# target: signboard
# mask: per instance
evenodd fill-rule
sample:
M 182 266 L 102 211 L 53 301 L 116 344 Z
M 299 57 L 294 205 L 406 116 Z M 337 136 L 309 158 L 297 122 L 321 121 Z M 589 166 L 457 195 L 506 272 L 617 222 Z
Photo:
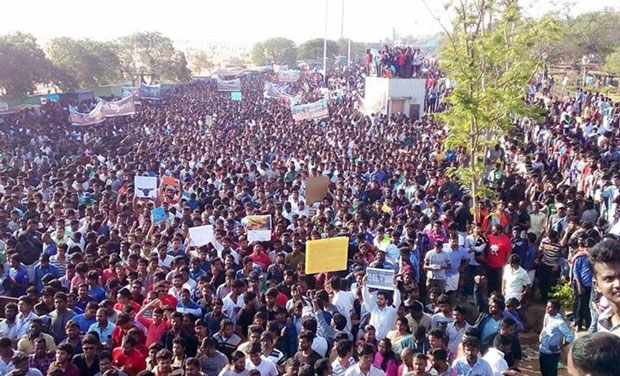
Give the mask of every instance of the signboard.
M 237 91 L 229 93 L 231 94 L 231 100 L 234 101 L 241 101 L 242 99 L 242 93 Z
M 348 237 L 331 238 L 307 241 L 306 245 L 305 274 L 314 274 L 324 272 L 341 271 L 347 269 L 348 241 Z
M 327 103 L 327 99 L 322 99 L 314 103 L 293 105 L 292 104 L 291 109 L 292 116 L 295 121 L 298 121 L 310 119 L 320 119 L 329 116 L 329 113 Z
M 102 111 L 103 103 L 99 102 L 95 108 L 88 113 L 82 113 L 78 112 L 77 108 L 69 105 L 69 119 L 72 124 L 81 126 L 97 124 L 102 122 L 106 119 Z
M 393 281 L 395 272 L 394 270 L 390 270 L 374 268 L 366 268 L 366 286 L 373 288 L 385 290 L 393 290 Z
M 306 185 L 306 200 L 308 204 L 312 204 L 318 201 L 322 201 L 326 194 L 327 194 L 330 182 L 330 178 L 327 176 L 313 176 L 308 178 Z
M 170 186 L 173 187 L 180 187 L 180 180 L 173 177 L 168 176 L 164 176 L 163 178 L 162 176 L 162 185 L 166 187 Z
M 160 99 L 161 97 L 161 85 L 151 85 L 141 84 L 139 88 L 139 94 L 140 98 L 149 99 Z
M 136 113 L 133 95 L 130 95 L 118 101 L 110 102 L 103 100 L 102 112 L 105 117 L 111 117 L 131 115 Z
M 4 102 L 0 102 L 0 112 L 7 112 L 9 109 L 8 103 Z
M 299 80 L 301 73 L 299 70 L 284 70 L 280 69 L 277 73 L 277 75 L 278 81 L 283 82 L 294 82 L 298 80 Z
M 188 228 L 188 230 L 190 241 L 190 246 L 197 246 L 197 247 L 201 246 L 206 245 L 214 241 L 214 232 L 213 225 L 203 225 L 205 226 L 192 227 Z
M 218 78 L 217 81 L 217 85 L 218 91 L 223 92 L 237 92 L 241 91 L 241 86 L 240 79 L 229 80 L 227 81 Z
M 248 241 L 267 241 L 271 240 L 272 223 L 271 219 L 271 215 L 255 215 L 247 217 L 247 237 Z
M 134 186 L 135 196 L 139 198 L 156 198 L 157 194 L 157 177 L 143 176 L 134 176 Z
M 165 211 L 163 207 L 156 207 L 158 208 L 154 208 L 151 212 L 152 220 L 155 225 L 158 225 L 165 222 L 166 220 L 166 215 Z

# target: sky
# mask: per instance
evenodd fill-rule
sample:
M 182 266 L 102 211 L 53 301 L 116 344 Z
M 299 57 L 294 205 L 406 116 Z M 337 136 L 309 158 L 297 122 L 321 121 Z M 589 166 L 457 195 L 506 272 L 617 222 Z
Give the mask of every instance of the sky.
M 101 40 L 109 40 L 138 31 L 159 31 L 177 42 L 199 44 L 209 41 L 236 44 L 249 44 L 276 36 L 283 36 L 300 43 L 308 39 L 325 36 L 327 3 L 327 35 L 329 39 L 338 39 L 341 35 L 342 5 L 344 1 L 344 37 L 357 41 L 376 42 L 391 36 L 393 28 L 398 35 L 430 35 L 442 30 L 439 23 L 433 18 L 422 0 L 228 0 L 176 0 L 172 1 L 152 0 L 108 0 L 101 2 L 87 2 L 75 0 L 43 0 L 25 1 L 9 0 L 3 2 L 0 14 L 0 34 L 18 31 L 33 33 L 42 44 L 53 38 L 63 36 Z M 537 17 L 557 7 L 563 0 L 521 0 L 527 14 Z M 603 9 L 618 0 L 572 0 L 571 13 L 575 15 L 584 12 Z M 425 0 L 435 15 L 448 22 L 443 6 L 446 0 Z M 620 10 L 620 3 L 614 8 Z

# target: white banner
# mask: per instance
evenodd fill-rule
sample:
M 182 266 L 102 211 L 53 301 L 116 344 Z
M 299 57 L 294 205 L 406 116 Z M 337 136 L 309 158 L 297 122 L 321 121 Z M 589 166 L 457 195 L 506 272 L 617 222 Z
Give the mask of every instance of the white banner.
M 366 282 L 366 286 L 373 288 L 385 290 L 393 290 L 394 270 L 390 270 L 374 268 L 367 268 L 366 271 L 367 278 Z
M 134 186 L 135 196 L 139 198 L 157 198 L 157 177 L 143 176 L 134 176 Z
M 103 102 L 102 112 L 105 117 L 111 117 L 131 115 L 136 113 L 133 94 L 126 97 L 118 101 L 110 102 L 103 100 L 100 101 Z
M 278 81 L 283 82 L 293 82 L 298 81 L 301 75 L 301 71 L 297 70 L 282 70 L 282 69 L 277 72 L 277 75 Z
M 102 122 L 106 119 L 102 111 L 103 103 L 100 101 L 93 110 L 86 114 L 78 112 L 76 108 L 72 106 L 69 106 L 69 119 L 72 124 L 81 126 L 97 124 Z
M 238 79 L 230 80 L 226 81 L 219 78 L 217 80 L 217 85 L 218 91 L 225 92 L 237 92 L 241 91 L 241 86 L 240 79 Z
M 316 102 L 307 104 L 292 105 L 291 110 L 292 116 L 295 121 L 299 121 L 309 119 L 320 119 L 329 116 L 329 113 L 327 103 L 327 99 L 322 99 Z

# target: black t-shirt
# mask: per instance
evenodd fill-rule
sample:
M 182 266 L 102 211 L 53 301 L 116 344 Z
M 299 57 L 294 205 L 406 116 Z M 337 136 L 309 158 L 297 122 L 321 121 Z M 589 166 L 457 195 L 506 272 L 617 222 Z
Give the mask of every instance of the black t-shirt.
M 457 226 L 457 231 L 462 232 L 467 232 L 467 224 L 471 224 L 473 220 L 473 216 L 469 209 L 466 205 L 462 205 L 456 209 L 455 214 L 455 222 Z
M 295 355 L 294 358 L 300 362 L 300 364 L 306 364 L 310 366 L 312 372 L 310 373 L 314 374 L 314 366 L 316 361 L 323 358 L 318 354 L 318 353 L 313 350 L 308 356 L 304 355 L 302 351 L 298 351 Z

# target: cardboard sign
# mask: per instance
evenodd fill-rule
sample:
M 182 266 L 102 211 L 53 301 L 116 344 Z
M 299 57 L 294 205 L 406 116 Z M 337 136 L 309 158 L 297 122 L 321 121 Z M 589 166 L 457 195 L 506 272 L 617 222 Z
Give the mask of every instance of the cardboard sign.
M 393 290 L 393 281 L 395 270 L 390 270 L 374 268 L 367 268 L 366 271 L 367 278 L 366 281 L 366 286 L 373 288 L 385 290 Z
M 242 93 L 240 92 L 231 92 L 231 100 L 234 101 L 241 101 L 242 99 Z
M 270 215 L 254 215 L 247 217 L 247 237 L 248 241 L 267 241 L 271 240 L 272 223 Z
M 333 238 L 314 240 L 306 242 L 305 274 L 314 274 L 324 272 L 339 271 L 346 270 L 347 266 L 348 246 L 348 237 Z
M 162 179 L 162 185 L 165 186 L 179 187 L 180 185 L 180 180 L 173 177 L 165 176 Z
M 134 189 L 136 197 L 141 198 L 156 198 L 157 194 L 157 177 L 143 176 L 134 176 Z
M 328 176 L 313 176 L 309 177 L 306 183 L 306 195 L 305 193 L 307 203 L 310 205 L 316 202 L 321 202 L 327 193 L 329 188 L 330 180 Z
M 158 225 L 165 222 L 166 220 L 166 215 L 165 211 L 163 207 L 156 207 L 158 208 L 154 208 L 151 212 L 152 220 L 155 225 Z
M 214 240 L 214 230 L 212 225 L 203 225 L 205 226 L 191 227 L 188 229 L 190 240 L 190 246 L 197 246 L 197 247 L 209 244 Z

